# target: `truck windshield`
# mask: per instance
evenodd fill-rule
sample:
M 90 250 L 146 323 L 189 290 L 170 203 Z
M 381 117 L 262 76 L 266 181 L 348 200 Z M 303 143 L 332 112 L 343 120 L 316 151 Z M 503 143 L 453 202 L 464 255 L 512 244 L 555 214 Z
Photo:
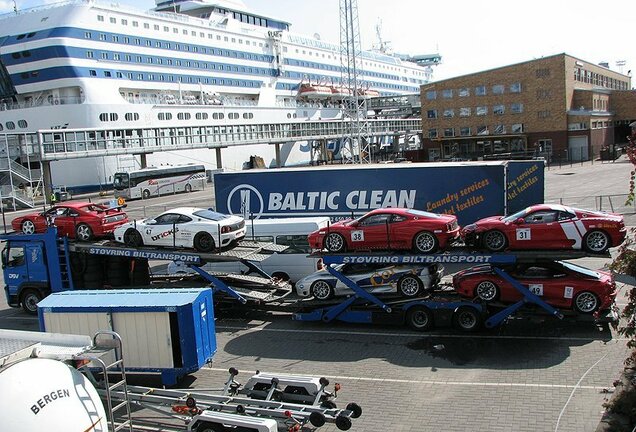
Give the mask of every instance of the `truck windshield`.
M 114 189 L 118 190 L 125 189 L 129 187 L 129 177 L 128 173 L 115 173 L 113 177 L 113 185 Z

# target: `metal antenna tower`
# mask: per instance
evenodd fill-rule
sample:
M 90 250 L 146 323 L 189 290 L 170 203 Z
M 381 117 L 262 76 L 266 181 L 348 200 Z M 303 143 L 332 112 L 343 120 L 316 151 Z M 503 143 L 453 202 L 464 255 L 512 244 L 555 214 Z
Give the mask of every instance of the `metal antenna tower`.
M 348 123 L 347 131 L 342 138 L 342 145 L 343 159 L 348 163 L 371 163 L 371 149 L 366 105 L 366 101 L 363 94 L 364 90 L 362 76 L 362 62 L 357 0 L 340 0 L 340 30 L 341 86 L 342 101 L 344 117 L 342 121 Z

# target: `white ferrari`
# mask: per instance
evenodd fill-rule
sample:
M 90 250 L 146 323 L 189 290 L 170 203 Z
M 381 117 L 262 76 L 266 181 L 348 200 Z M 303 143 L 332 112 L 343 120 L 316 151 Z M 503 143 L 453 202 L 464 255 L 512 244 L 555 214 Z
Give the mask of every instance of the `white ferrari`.
M 245 222 L 243 217 L 218 213 L 210 209 L 185 207 L 169 210 L 155 217 L 127 223 L 119 226 L 114 232 L 115 241 L 119 242 L 131 247 L 148 246 L 180 247 L 193 248 L 200 252 L 208 252 L 235 244 L 245 236 Z

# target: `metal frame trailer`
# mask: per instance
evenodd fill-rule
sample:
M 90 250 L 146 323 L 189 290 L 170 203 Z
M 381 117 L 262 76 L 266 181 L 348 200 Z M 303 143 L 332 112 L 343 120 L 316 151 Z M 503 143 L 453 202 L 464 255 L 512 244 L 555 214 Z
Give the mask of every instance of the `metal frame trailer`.
M 422 331 L 431 329 L 435 325 L 454 325 L 463 331 L 471 332 L 477 330 L 483 322 L 486 328 L 496 327 L 522 310 L 524 306 L 531 304 L 538 306 L 539 310 L 533 314 L 542 313 L 561 319 L 567 314 L 548 304 L 500 267 L 520 262 L 540 262 L 581 258 L 591 255 L 582 251 L 522 251 L 486 254 L 450 251 L 442 254 L 420 255 L 411 255 L 392 253 L 346 254 L 329 254 L 321 255 L 327 271 L 351 289 L 353 294 L 337 304 L 323 307 L 307 312 L 298 312 L 293 315 L 293 320 L 330 322 L 336 320 L 353 323 L 372 324 L 406 324 L 414 329 Z M 454 291 L 438 291 L 417 299 L 385 300 L 368 292 L 334 268 L 333 265 L 344 263 L 426 264 L 430 263 L 479 264 L 493 264 L 494 271 L 521 293 L 522 299 L 513 304 L 496 306 L 460 298 Z M 599 320 L 614 320 L 615 316 L 611 314 Z
M 328 380 L 309 376 L 291 375 L 275 376 L 258 372 L 242 385 L 235 380 L 239 372 L 232 367 L 226 385 L 215 394 L 182 390 L 170 390 L 127 385 L 121 337 L 116 333 L 109 331 L 98 331 L 93 337 L 17 331 L 0 330 L 0 347 L 9 344 L 12 348 L 9 353 L 5 350 L 0 351 L 0 368 L 7 367 L 16 362 L 33 357 L 52 359 L 78 367 L 94 385 L 104 402 L 110 432 L 123 430 L 131 432 L 138 426 L 160 426 L 161 430 L 172 431 L 216 432 L 229 430 L 247 432 L 296 432 L 310 423 L 315 429 L 332 422 L 339 430 L 349 430 L 352 426 L 352 420 L 361 416 L 363 410 L 356 403 L 349 403 L 345 409 L 338 409 L 333 401 L 337 397 L 338 383 L 333 392 L 327 391 Z M 160 413 L 160 417 L 136 418 L 131 409 L 132 405 Z M 114 361 L 106 363 L 102 358 L 107 353 L 114 353 Z

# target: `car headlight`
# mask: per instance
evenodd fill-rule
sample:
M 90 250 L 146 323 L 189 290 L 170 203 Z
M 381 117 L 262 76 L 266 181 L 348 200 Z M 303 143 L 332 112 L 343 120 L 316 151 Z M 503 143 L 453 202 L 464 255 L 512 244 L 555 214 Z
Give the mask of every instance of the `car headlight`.
M 304 283 L 300 282 L 297 282 L 296 284 L 298 288 L 302 289 L 300 290 L 304 289 Z

